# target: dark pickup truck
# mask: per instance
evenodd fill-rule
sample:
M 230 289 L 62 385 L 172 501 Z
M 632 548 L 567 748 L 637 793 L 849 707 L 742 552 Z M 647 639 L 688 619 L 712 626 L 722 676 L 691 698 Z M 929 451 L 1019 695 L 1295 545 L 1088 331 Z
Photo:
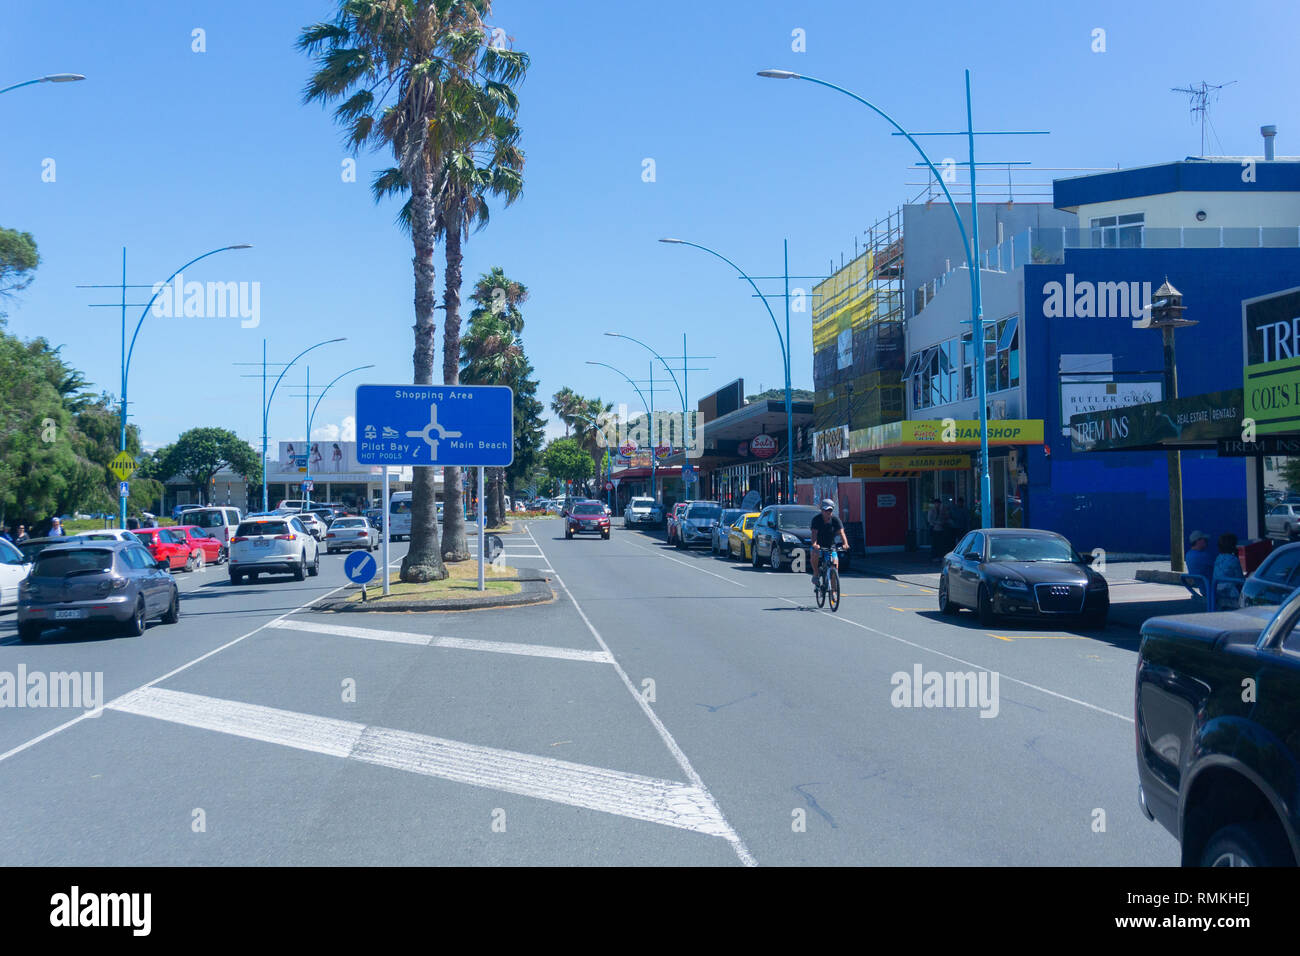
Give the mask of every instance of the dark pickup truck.
M 1180 840 L 1183 866 L 1294 866 L 1300 858 L 1300 629 L 1300 594 L 1298 590 L 1278 608 L 1262 607 L 1229 612 L 1156 617 L 1143 624 L 1135 688 L 1135 726 L 1140 803 L 1148 818 L 1158 821 Z

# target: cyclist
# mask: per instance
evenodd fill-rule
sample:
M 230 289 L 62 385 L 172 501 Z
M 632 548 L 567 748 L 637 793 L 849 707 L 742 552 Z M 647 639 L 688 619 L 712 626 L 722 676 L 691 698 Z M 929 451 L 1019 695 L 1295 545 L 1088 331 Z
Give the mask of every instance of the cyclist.
M 821 501 L 821 512 L 812 519 L 810 529 L 813 536 L 811 551 L 811 571 L 815 589 L 819 567 L 820 551 L 834 547 L 838 540 L 846 552 L 849 546 L 843 524 L 834 514 L 834 503 L 829 498 Z

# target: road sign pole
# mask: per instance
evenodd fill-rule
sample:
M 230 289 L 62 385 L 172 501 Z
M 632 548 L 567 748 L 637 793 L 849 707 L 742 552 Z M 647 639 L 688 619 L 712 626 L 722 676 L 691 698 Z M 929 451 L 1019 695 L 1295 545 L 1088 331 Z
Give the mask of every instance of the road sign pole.
M 477 515 L 478 555 L 478 591 L 485 591 L 484 549 L 485 545 L 485 517 L 484 496 L 484 468 L 480 465 L 477 469 L 477 485 L 478 503 L 476 507 Z
M 390 537 L 389 490 L 390 486 L 389 475 L 389 469 L 386 464 L 383 468 L 382 497 L 381 507 L 383 511 L 382 523 L 383 535 L 383 545 L 382 549 L 383 563 L 383 595 L 388 596 L 390 592 L 389 570 L 390 566 L 390 558 L 389 545 Z

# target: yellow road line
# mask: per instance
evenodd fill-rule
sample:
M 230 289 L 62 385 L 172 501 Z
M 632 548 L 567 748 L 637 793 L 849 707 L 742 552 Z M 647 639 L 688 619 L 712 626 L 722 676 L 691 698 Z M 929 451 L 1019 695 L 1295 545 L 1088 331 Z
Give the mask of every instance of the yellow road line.
M 989 636 L 1005 641 L 1012 641 L 1026 639 L 1088 639 L 1080 635 L 1065 634 L 1059 635 L 1022 635 L 1006 636 L 989 633 Z

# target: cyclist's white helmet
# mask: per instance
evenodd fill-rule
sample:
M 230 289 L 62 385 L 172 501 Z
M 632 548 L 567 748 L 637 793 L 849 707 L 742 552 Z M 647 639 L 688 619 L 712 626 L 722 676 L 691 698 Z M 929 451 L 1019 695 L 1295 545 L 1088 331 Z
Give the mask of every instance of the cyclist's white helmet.
M 821 510 L 826 511 L 833 511 L 835 506 L 833 501 L 829 499 L 824 499 L 821 503 Z

